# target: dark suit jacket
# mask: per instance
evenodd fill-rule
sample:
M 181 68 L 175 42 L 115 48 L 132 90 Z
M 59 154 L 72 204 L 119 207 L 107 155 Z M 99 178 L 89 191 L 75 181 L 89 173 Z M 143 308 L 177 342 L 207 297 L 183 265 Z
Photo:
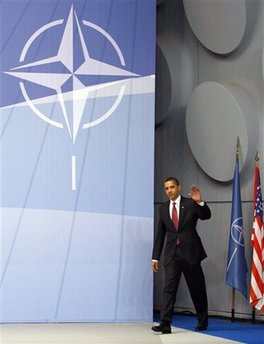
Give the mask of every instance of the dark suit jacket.
M 160 260 L 160 258 L 166 237 L 166 243 L 164 249 L 164 264 L 165 266 L 170 262 L 174 255 L 176 248 L 177 237 L 179 239 L 181 248 L 185 258 L 189 264 L 196 264 L 203 260 L 207 256 L 199 236 L 196 229 L 197 219 L 205 220 L 211 218 L 211 212 L 206 203 L 203 207 L 199 205 L 190 198 L 181 197 L 180 208 L 180 213 L 178 230 L 177 232 L 169 215 L 169 208 L 170 200 L 160 206 L 159 221 L 157 233 L 155 238 L 152 259 Z

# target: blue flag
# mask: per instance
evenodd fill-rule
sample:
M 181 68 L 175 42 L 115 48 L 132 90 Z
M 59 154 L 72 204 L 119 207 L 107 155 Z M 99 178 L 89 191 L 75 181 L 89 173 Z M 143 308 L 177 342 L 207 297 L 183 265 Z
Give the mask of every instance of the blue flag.
M 243 222 L 241 202 L 240 180 L 239 169 L 239 161 L 237 157 L 234 172 L 233 185 L 232 204 L 232 208 L 230 230 L 229 244 L 228 253 L 227 270 L 226 277 L 226 283 L 232 287 L 239 290 L 247 298 L 247 282 L 246 278 L 247 270 L 247 265 L 245 257 L 245 250 L 243 230 Z

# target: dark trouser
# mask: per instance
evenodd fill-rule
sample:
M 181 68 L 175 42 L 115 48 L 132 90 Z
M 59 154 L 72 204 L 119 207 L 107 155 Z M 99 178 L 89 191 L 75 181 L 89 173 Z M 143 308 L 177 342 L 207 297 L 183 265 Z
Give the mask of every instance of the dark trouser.
M 173 310 L 175 302 L 181 275 L 183 272 L 195 309 L 197 314 L 198 322 L 203 325 L 207 324 L 208 314 L 208 307 L 205 280 L 202 268 L 200 264 L 191 265 L 184 259 L 182 254 L 180 246 L 176 251 L 174 258 L 165 268 L 165 278 L 163 290 L 163 305 L 161 311 L 161 318 L 162 322 L 166 323 L 170 323 L 172 319 L 173 315 Z

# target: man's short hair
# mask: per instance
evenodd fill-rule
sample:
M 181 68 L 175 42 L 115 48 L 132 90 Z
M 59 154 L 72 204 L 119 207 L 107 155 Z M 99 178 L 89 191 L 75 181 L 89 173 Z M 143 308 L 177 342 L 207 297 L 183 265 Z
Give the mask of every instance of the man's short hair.
M 164 183 L 170 181 L 174 181 L 178 187 L 180 185 L 179 180 L 175 177 L 169 177 L 165 179 Z

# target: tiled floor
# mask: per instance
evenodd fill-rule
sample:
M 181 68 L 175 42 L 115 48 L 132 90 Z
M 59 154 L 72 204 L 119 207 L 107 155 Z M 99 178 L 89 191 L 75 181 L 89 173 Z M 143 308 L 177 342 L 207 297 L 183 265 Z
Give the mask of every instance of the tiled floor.
M 172 334 L 163 335 L 154 333 L 151 330 L 152 323 L 129 324 L 105 323 L 88 323 L 84 324 L 4 324 L 0 325 L 0 343 L 3 344 L 144 344 L 163 344 L 178 343 L 191 344 L 200 343 L 204 344 L 225 343 L 239 343 L 239 342 L 228 340 L 221 338 L 182 329 L 174 327 L 172 329 Z

